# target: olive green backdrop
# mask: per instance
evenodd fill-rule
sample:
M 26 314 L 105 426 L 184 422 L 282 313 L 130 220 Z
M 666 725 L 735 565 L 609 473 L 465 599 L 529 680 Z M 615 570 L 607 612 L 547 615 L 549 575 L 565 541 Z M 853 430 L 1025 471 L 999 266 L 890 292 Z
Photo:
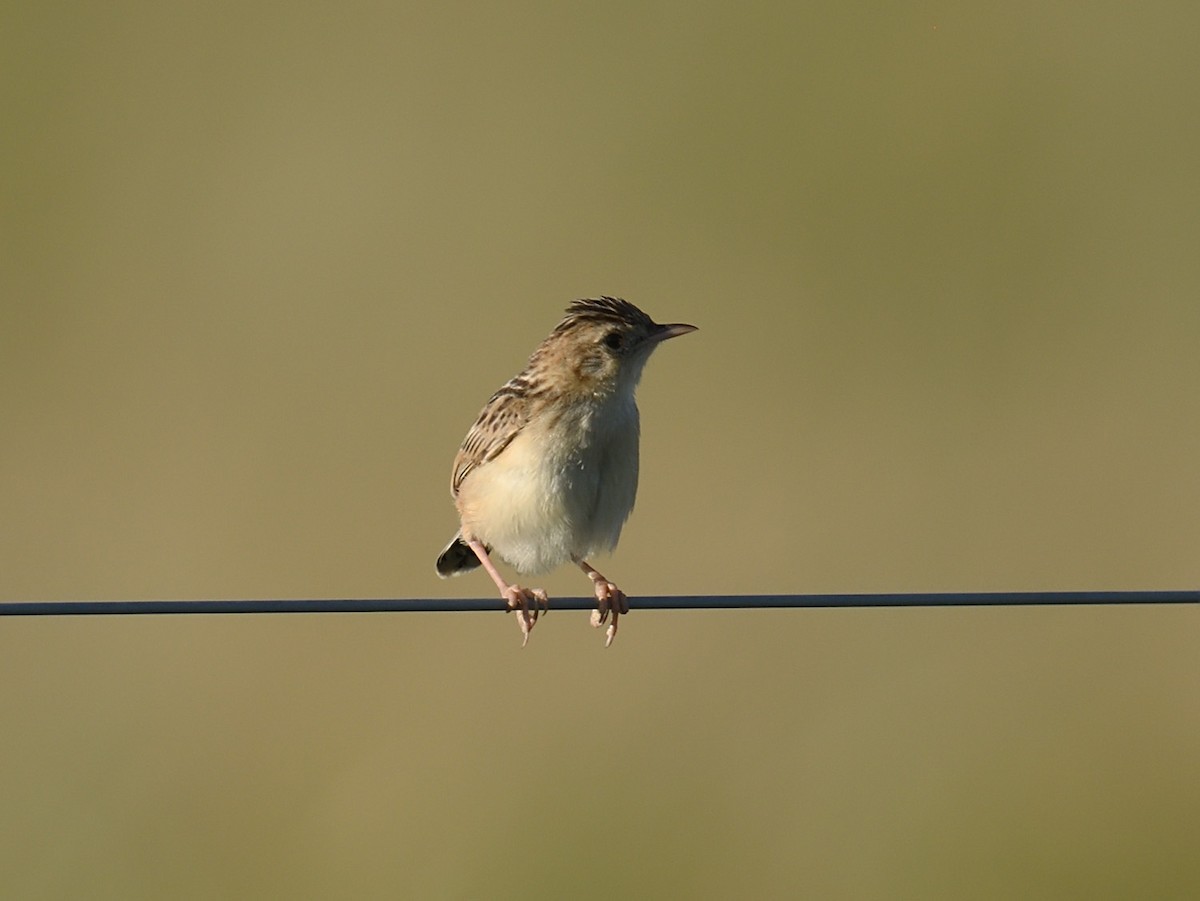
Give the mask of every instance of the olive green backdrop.
M 930 3 L 88 4 L 8 4 L 0 28 L 0 292 L 0 600 L 491 595 L 484 575 L 438 582 L 432 560 L 456 525 L 447 490 L 452 455 L 481 404 L 524 360 L 573 297 L 612 293 L 702 330 L 659 351 L 644 378 L 642 492 L 618 553 L 599 565 L 633 595 L 663 593 L 1200 588 L 1200 91 L 1195 3 Z M 1199 894 L 1200 614 L 1195 608 L 632 613 L 610 651 L 582 613 L 552 612 L 523 652 L 513 620 L 500 614 L 16 619 L 0 621 L 0 877 L 10 898 L 1183 898 Z M 565 568 L 540 581 L 554 595 L 582 595 L 588 583 Z

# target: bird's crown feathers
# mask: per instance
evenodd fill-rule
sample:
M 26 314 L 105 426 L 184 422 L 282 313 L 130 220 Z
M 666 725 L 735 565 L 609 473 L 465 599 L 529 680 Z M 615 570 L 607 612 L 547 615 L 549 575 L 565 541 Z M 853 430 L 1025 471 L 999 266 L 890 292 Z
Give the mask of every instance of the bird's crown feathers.
M 568 331 L 579 324 L 593 322 L 650 327 L 654 325 L 654 321 L 638 307 L 624 299 L 607 296 L 596 298 L 575 300 L 566 309 L 566 315 L 556 328 L 556 332 Z

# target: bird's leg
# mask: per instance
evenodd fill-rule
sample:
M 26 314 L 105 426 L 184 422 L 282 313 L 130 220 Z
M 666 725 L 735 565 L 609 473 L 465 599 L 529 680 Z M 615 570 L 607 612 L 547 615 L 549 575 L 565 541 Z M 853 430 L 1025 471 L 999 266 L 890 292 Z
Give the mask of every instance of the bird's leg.
M 523 635 L 522 648 L 526 645 L 531 631 L 537 620 L 541 610 L 548 610 L 548 597 L 542 589 L 530 589 L 508 584 L 491 561 L 487 550 L 479 540 L 471 539 L 466 542 L 476 555 L 499 589 L 508 610 L 518 612 L 518 624 Z M 530 605 L 531 601 L 533 606 L 531 611 Z
M 611 613 L 611 622 L 606 631 L 605 647 L 610 646 L 616 634 L 619 615 L 629 613 L 629 608 L 625 593 L 582 559 L 575 557 L 574 561 L 592 581 L 598 605 L 591 615 L 591 623 L 593 627 L 598 627 L 606 621 Z

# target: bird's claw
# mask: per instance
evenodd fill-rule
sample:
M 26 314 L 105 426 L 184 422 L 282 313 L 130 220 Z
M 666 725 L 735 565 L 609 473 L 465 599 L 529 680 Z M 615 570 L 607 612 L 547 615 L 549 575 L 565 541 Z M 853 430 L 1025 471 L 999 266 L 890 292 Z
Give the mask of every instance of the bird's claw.
M 522 647 L 526 646 L 531 632 L 541 612 L 548 612 L 548 597 L 543 589 L 529 589 L 511 585 L 505 592 L 504 597 L 508 610 L 517 612 L 517 622 L 522 634 Z M 532 609 L 529 602 L 533 604 Z
M 626 595 L 614 584 L 602 578 L 593 581 L 597 602 L 597 609 L 593 610 L 590 618 L 592 626 L 598 628 L 606 622 L 611 614 L 611 621 L 606 631 L 605 648 L 610 646 L 617 632 L 619 615 L 629 613 L 629 608 Z

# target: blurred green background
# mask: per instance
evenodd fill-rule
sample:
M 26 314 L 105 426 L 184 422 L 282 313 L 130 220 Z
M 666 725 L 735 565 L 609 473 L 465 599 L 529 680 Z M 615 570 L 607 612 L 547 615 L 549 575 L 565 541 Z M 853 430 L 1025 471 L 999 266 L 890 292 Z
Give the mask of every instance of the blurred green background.
M 447 488 L 452 454 L 485 398 L 520 367 L 572 298 L 612 293 L 701 331 L 658 352 L 641 387 L 643 488 L 618 554 L 597 564 L 631 593 L 1200 588 L 1200 91 L 1195 3 L 930 3 L 90 4 L 7 4 L 0 33 L 2 202 L 0 261 L 0 600 L 491 595 L 485 575 L 438 582 L 432 560 L 456 526 Z M 486 614 L 53 619 L 0 621 L 0 871 L 8 898 L 655 898 L 1192 898 L 1200 894 L 1200 680 L 1196 608 L 633 613 L 608 652 L 582 613 L 550 613 L 523 652 L 512 618 Z M 554 595 L 583 595 L 587 582 L 566 568 L 540 581 Z

